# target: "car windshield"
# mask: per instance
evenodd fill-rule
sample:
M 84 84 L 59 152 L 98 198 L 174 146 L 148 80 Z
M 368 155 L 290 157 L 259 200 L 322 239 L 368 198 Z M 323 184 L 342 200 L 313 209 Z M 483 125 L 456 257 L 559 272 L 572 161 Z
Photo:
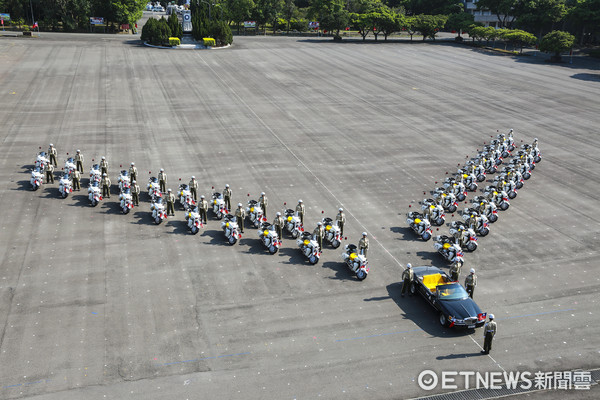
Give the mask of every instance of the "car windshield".
M 468 295 L 464 288 L 458 283 L 451 283 L 453 284 L 443 285 L 437 286 L 438 298 L 441 300 L 453 300 L 462 299 L 468 297 Z

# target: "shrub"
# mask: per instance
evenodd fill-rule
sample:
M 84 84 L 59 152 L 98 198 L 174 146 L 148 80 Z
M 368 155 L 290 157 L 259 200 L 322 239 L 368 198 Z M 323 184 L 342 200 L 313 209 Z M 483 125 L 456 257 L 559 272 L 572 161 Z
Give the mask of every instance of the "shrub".
M 169 37 L 169 45 L 174 46 L 179 46 L 180 44 L 180 39 L 177 37 Z
M 228 24 L 223 21 L 214 21 L 210 27 L 210 34 L 215 40 L 218 46 L 224 46 L 233 43 L 233 38 L 231 30 Z
M 560 61 L 561 57 L 560 53 L 564 51 L 568 50 L 573 46 L 574 42 L 574 36 L 567 32 L 561 31 L 552 31 L 544 36 L 541 41 L 539 48 L 539 50 L 543 52 L 554 53 L 552 57 L 553 61 Z
M 216 43 L 214 38 L 203 38 L 203 42 L 204 46 L 216 46 Z
M 171 30 L 172 37 L 176 37 L 180 39 L 183 37 L 183 33 L 181 24 L 176 14 L 174 13 L 169 16 L 168 21 L 169 26 Z

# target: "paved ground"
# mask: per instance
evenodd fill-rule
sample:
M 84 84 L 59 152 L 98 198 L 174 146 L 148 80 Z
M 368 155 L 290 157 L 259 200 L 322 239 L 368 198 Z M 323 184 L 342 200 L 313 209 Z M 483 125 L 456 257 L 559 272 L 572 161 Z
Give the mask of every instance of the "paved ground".
M 44 35 L 37 39 L 0 38 L 0 138 L 0 203 L 5 209 L 0 236 L 0 398 L 72 399 L 175 398 L 205 399 L 408 398 L 429 395 L 415 381 L 422 370 L 545 371 L 599 368 L 598 240 L 600 83 L 598 66 L 577 57 L 572 64 L 547 65 L 541 57 L 513 58 L 445 44 L 365 44 L 264 37 L 238 38 L 232 49 L 213 51 L 169 51 L 141 47 L 132 36 Z M 307 221 L 312 227 L 323 214 L 333 216 L 340 204 L 348 211 L 347 240 L 355 243 L 363 230 L 371 235 L 370 276 L 358 283 L 340 261 L 341 250 L 326 249 L 319 265 L 310 266 L 288 238 L 279 254 L 269 257 L 250 228 L 237 246 L 227 246 L 215 217 L 197 237 L 186 233 L 182 211 L 159 227 L 150 222 L 148 198 L 127 217 L 119 213 L 116 193 L 96 208 L 89 207 L 83 191 L 61 201 L 55 184 L 30 192 L 28 171 L 40 146 L 45 149 L 52 141 L 60 151 L 59 162 L 79 148 L 86 158 L 86 168 L 105 154 L 114 183 L 120 166 L 135 160 L 143 176 L 165 167 L 171 187 L 195 174 L 205 195 L 230 183 L 237 204 L 266 191 L 270 199 L 269 215 L 301 198 L 307 203 Z M 480 278 L 475 298 L 483 309 L 496 315 L 500 329 L 491 356 L 480 356 L 482 334 L 444 330 L 422 299 L 399 297 L 401 271 L 406 262 L 444 266 L 430 242 L 422 243 L 406 228 L 404 213 L 494 134 L 514 128 L 518 143 L 538 137 L 544 160 L 474 254 L 467 254 L 465 269 L 476 267 Z M 557 391 L 543 397 L 574 397 L 580 393 Z

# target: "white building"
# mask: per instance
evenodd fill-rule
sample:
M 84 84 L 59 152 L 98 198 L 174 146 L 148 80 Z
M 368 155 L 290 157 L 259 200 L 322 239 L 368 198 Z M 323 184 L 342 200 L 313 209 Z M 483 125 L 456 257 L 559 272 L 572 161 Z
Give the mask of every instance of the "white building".
M 498 19 L 496 15 L 491 13 L 491 11 L 487 10 L 477 10 L 477 0 L 462 0 L 465 7 L 465 11 L 474 15 L 475 22 L 479 22 L 486 26 L 490 26 L 496 28 L 500 27 Z

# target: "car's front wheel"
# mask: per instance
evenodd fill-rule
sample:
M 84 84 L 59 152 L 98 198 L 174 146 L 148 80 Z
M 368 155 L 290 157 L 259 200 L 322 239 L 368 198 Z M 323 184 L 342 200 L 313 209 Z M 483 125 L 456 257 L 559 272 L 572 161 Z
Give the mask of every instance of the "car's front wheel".
M 439 314 L 439 319 L 440 325 L 444 327 L 448 327 L 448 325 L 449 325 L 446 317 L 441 311 Z

